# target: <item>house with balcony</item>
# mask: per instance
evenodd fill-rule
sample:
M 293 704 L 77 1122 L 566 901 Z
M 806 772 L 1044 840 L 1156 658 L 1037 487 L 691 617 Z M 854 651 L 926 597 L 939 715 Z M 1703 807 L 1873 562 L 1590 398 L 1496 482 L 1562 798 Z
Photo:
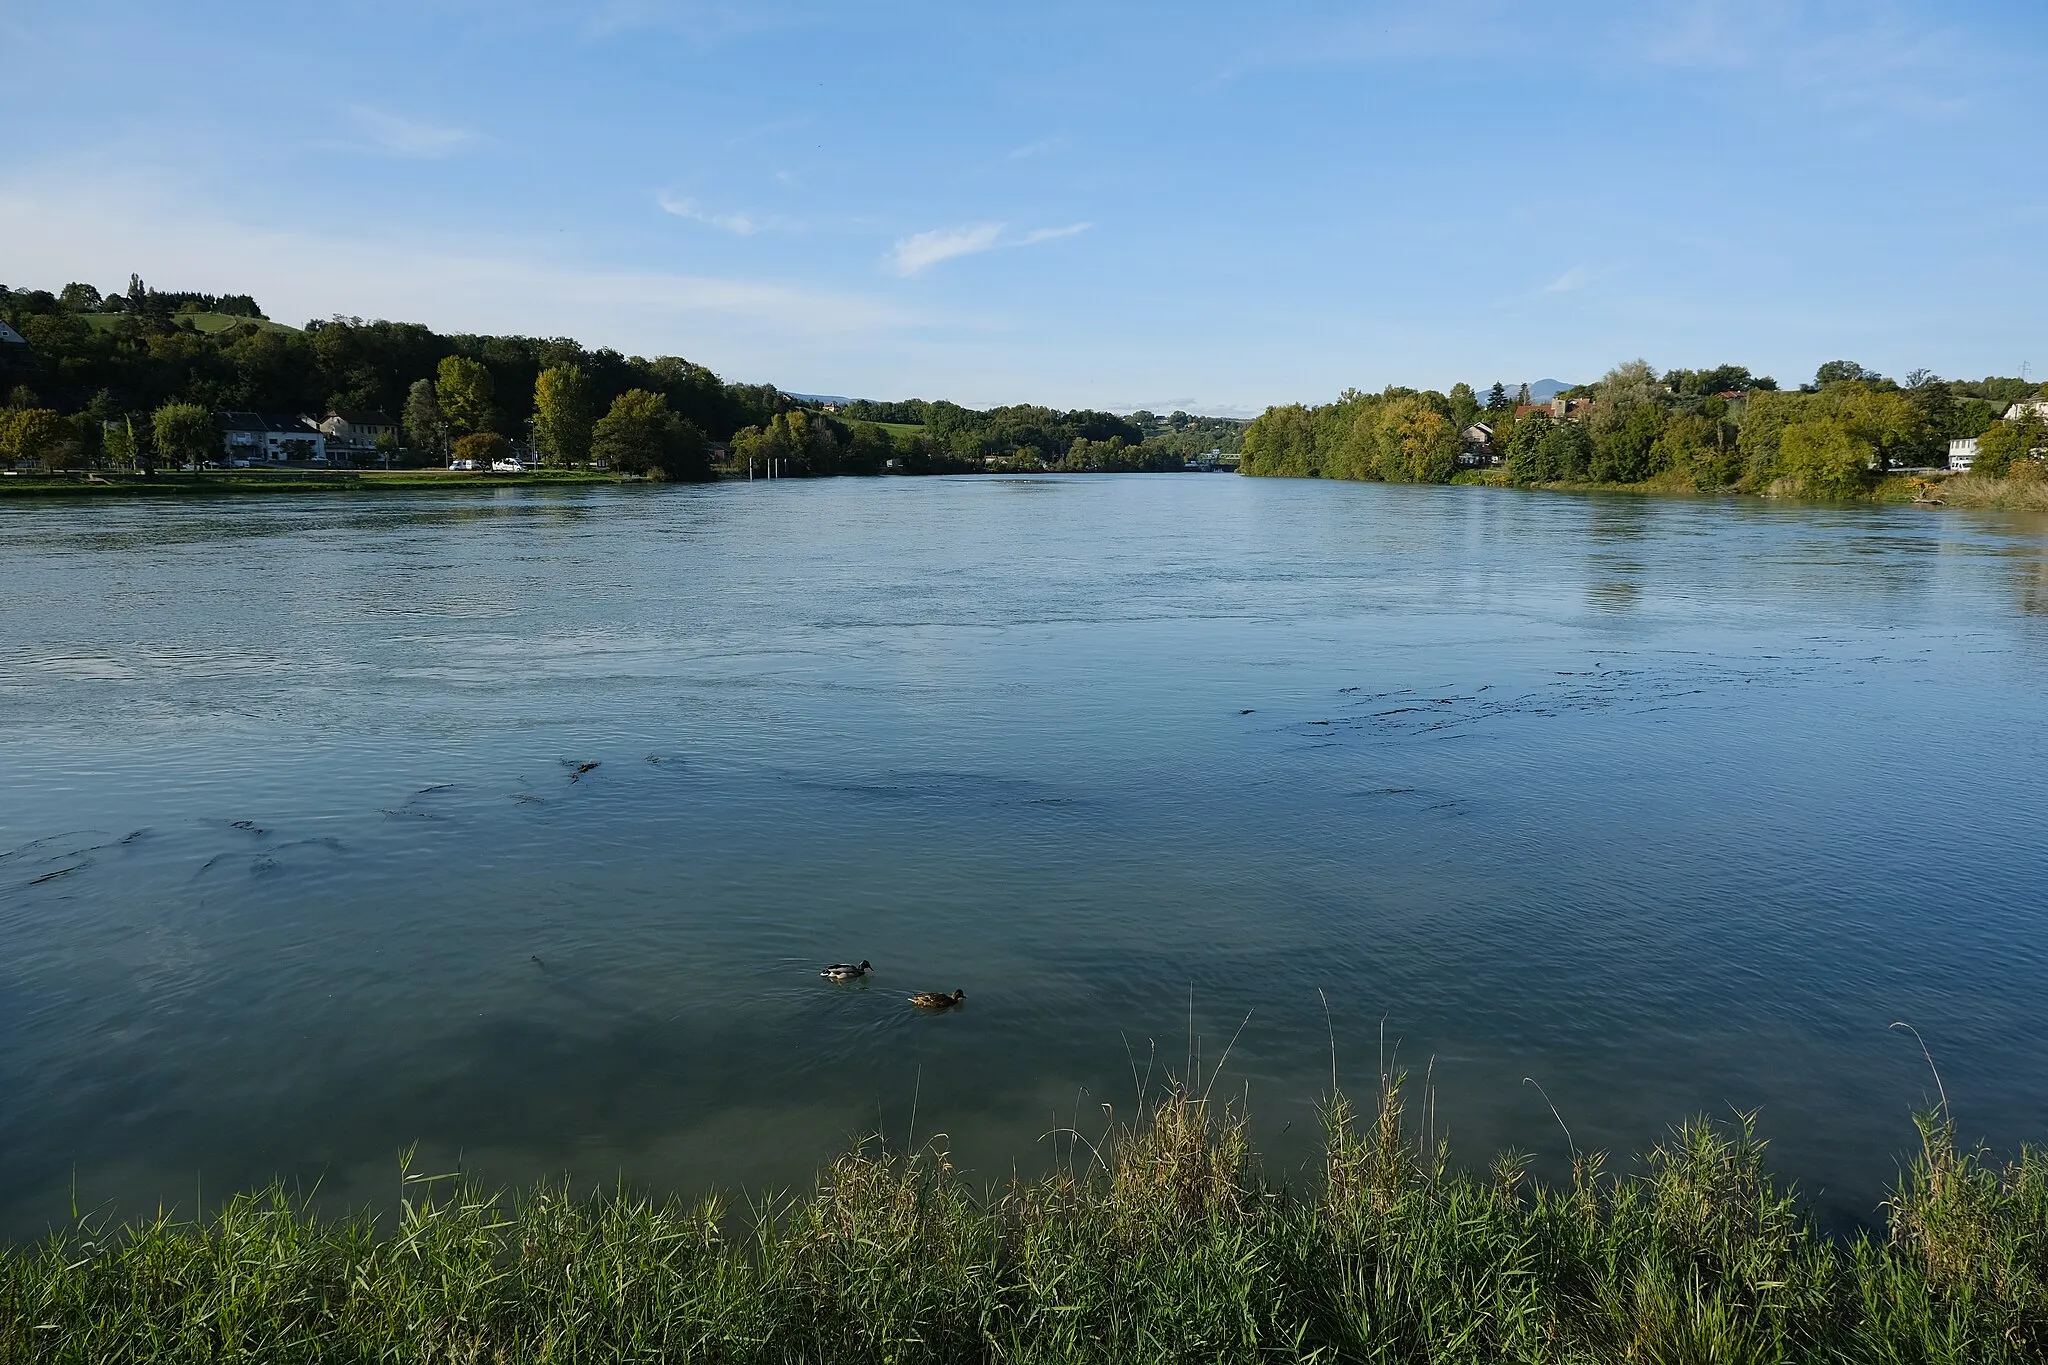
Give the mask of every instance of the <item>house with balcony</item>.
M 230 466 L 242 464 L 327 463 L 326 435 L 310 419 L 297 415 L 231 411 L 216 415 L 224 454 Z
M 331 459 L 344 460 L 353 463 L 380 455 L 380 442 L 397 441 L 398 423 L 383 412 L 369 410 L 332 411 L 317 426 L 326 439 L 326 450 Z

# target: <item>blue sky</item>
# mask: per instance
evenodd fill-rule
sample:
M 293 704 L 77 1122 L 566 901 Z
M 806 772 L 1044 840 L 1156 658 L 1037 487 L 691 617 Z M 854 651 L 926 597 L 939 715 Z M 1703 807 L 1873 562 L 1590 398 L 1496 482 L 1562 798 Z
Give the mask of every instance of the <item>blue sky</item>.
M 642 354 L 682 353 L 732 377 L 808 392 L 1232 412 L 1381 385 L 1588 377 L 1637 354 L 1662 367 L 1737 362 L 1794 381 L 1830 357 L 1961 376 L 2048 370 L 2048 17 L 2040 0 L 1993 3 L 1288 3 L 690 3 L 683 0 L 336 0 L 325 4 L 0 0 L 0 281 L 55 287 L 70 279 L 252 293 L 281 321 L 348 313 L 423 321 L 440 329 L 561 334 Z

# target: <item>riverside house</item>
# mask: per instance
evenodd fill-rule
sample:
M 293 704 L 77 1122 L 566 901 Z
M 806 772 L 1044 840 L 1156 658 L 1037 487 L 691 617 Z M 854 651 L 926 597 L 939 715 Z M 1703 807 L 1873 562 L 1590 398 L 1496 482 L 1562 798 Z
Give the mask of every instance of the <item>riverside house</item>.
M 308 419 L 294 415 L 231 411 L 218 414 L 225 455 L 230 466 L 257 463 L 279 464 L 293 461 L 327 463 L 326 435 Z
M 379 411 L 353 410 L 332 412 L 317 425 L 326 439 L 326 448 L 330 457 L 349 463 L 378 457 L 380 441 L 397 438 L 397 423 L 387 415 Z

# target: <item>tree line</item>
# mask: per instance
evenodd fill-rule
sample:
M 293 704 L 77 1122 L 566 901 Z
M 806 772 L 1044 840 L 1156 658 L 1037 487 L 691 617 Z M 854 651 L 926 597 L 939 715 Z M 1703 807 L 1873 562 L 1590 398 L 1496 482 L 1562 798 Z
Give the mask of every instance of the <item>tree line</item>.
M 1842 499 L 1867 494 L 1889 469 L 1943 466 L 1953 438 L 1977 437 L 1976 472 L 1997 477 L 2039 471 L 2048 436 L 2038 410 L 2024 408 L 2014 421 L 2001 418 L 2011 405 L 2048 397 L 2048 387 L 2013 377 L 1954 382 L 1920 369 L 1897 382 L 1854 362 L 1834 361 L 1820 366 L 1813 381 L 1790 392 L 1738 365 L 1663 372 L 1638 359 L 1615 367 L 1597 383 L 1564 390 L 1551 404 L 1536 405 L 1497 382 L 1483 398 L 1462 382 L 1446 393 L 1391 387 L 1374 394 L 1349 389 L 1331 404 L 1274 406 L 1252 422 L 1244 437 L 1242 471 L 1256 475 L 1441 483 L 1465 476 L 1525 485 L 1572 484 L 1654 485 L 1701 490 L 1746 490 Z
M 107 293 L 77 282 L 56 291 L 0 287 L 0 315 L 28 344 L 0 346 L 0 458 L 37 461 L 49 468 L 199 463 L 221 449 L 214 414 L 226 411 L 303 414 L 374 412 L 398 420 L 385 456 L 420 463 L 462 458 L 487 463 L 523 444 L 546 465 L 604 464 L 623 472 L 675 479 L 706 478 L 720 453 L 734 470 L 775 468 L 784 475 L 966 472 L 992 468 L 1073 471 L 1176 470 L 1199 449 L 1236 449 L 1245 424 L 1227 419 L 1074 411 L 1019 405 L 979 411 L 944 401 L 856 402 L 835 413 L 767 385 L 728 383 L 702 365 L 674 356 L 642 358 L 565 339 L 438 333 L 420 324 L 338 317 L 292 328 L 273 323 L 250 296 L 156 290 L 132 275 L 127 290 Z

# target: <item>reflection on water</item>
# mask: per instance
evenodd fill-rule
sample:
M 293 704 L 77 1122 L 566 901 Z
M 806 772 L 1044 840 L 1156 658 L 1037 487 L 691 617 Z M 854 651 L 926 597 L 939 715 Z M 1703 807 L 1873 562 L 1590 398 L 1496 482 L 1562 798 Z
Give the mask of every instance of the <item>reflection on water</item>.
M 1249 1014 L 1227 1065 L 1279 1167 L 1299 1161 L 1328 1072 L 1327 993 L 1345 1075 L 1369 1077 L 1383 1024 L 1405 1062 L 1434 1068 L 1439 1118 L 1471 1157 L 1514 1142 L 1557 1166 L 1556 1122 L 1523 1077 L 1539 1077 L 1583 1146 L 1636 1151 L 1686 1113 L 1758 1107 L 1780 1163 L 1840 1216 L 1867 1212 L 1891 1177 L 1928 1079 L 1890 1021 L 1911 1018 L 1932 1044 L 1965 1129 L 2003 1145 L 2048 1136 L 2043 801 L 2048 526 L 2023 518 L 1188 477 L 865 481 L 0 508 L 0 1090 L 0 1234 L 30 1235 L 80 1197 L 129 1209 L 287 1174 L 344 1203 L 388 1199 L 400 1146 L 514 1181 L 563 1170 L 666 1187 L 797 1182 L 852 1134 L 938 1132 L 987 1176 L 1042 1160 L 1047 1130 L 1133 1097 L 1129 1057 L 1213 1055 Z M 927 1019 L 902 997 L 959 986 L 967 1007 Z M 866 957 L 875 976 L 835 988 L 817 965 Z

